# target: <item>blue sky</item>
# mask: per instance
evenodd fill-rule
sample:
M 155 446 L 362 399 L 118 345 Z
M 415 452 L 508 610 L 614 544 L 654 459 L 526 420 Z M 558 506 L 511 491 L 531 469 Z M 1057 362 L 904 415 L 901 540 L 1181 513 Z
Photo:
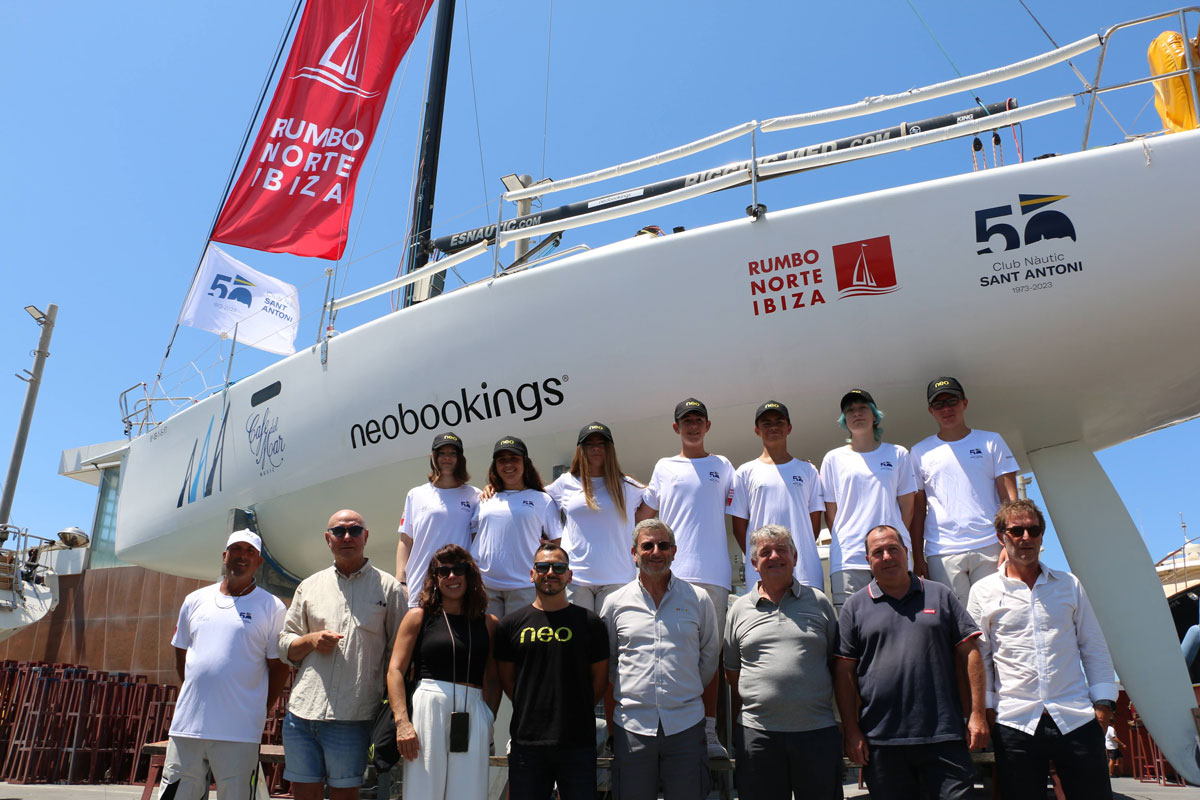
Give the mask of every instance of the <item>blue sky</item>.
M 0 376 L 26 369 L 39 332 L 21 307 L 57 302 L 60 315 L 14 504 L 13 522 L 45 535 L 72 523 L 90 530 L 96 490 L 56 475 L 60 450 L 123 438 L 117 395 L 155 375 L 280 34 L 292 8 L 291 0 L 79 3 L 0 3 L 0 29 L 8 66 L 0 80 L 7 112 L 0 138 L 8 179 L 1 195 Z M 989 3 L 918 0 L 846 4 L 744 3 L 685 2 L 573 4 L 540 0 L 500 4 L 459 0 L 435 233 L 449 233 L 493 219 L 501 176 L 514 172 L 563 177 L 656 152 L 745 121 L 838 105 L 1003 65 L 1052 47 L 1016 0 Z M 358 188 L 351 254 L 339 267 L 339 294 L 391 278 L 401 257 L 428 45 L 427 25 L 402 68 Z M 1200 423 L 1192 422 L 1125 443 L 1099 455 L 1156 558 L 1182 543 L 1178 514 L 1200 527 L 1194 454 L 1200 451 Z M 968 145 L 962 140 L 764 184 L 762 201 L 775 208 L 970 170 Z M 210 334 L 184 328 L 176 342 L 163 385 L 172 395 L 196 395 L 221 382 L 229 349 Z M 1126 19 L 1167 9 L 1147 2 L 1027 2 L 1061 45 Z M 772 152 L 970 107 L 972 98 L 962 94 L 887 115 L 763 137 L 759 152 Z M 300 286 L 303 317 L 298 344 L 315 339 L 326 262 L 232 250 L 255 267 Z M 1078 146 L 1083 113 L 1079 109 L 1024 126 L 1026 153 L 1065 152 Z M 1013 95 L 1024 103 L 1081 89 L 1066 65 L 979 95 L 988 103 Z M 693 226 L 735 217 L 750 200 L 736 191 L 706 198 L 652 222 Z M 0 377 L 0 455 L 6 463 L 26 385 L 12 377 Z M 1111 54 L 1111 80 L 1143 74 L 1145 45 L 1161 25 L 1135 33 Z M 1158 126 L 1146 89 L 1110 101 L 1124 127 L 1144 131 Z M 723 146 L 712 154 L 645 173 L 646 182 L 746 157 L 745 142 Z M 567 238 L 566 245 L 625 236 L 643 222 L 621 221 Z M 342 315 L 338 327 L 347 328 L 388 310 L 383 298 Z M 273 360 L 268 354 L 238 351 L 233 374 L 245 374 Z M 1117 127 L 1101 115 L 1095 141 L 1118 141 Z M 1095 70 L 1094 52 L 1076 60 L 1090 80 Z M 1047 539 L 1049 563 L 1065 564 L 1054 540 Z M 461 270 L 469 280 L 491 264 Z M 1006 158 L 1016 155 L 1006 132 Z

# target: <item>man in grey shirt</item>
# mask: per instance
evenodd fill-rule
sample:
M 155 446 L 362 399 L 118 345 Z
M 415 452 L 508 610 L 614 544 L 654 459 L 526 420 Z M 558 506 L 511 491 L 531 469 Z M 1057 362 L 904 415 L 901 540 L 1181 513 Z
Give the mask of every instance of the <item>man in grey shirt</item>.
M 371 728 L 385 690 L 384 681 L 396 633 L 407 605 L 403 589 L 394 577 L 370 565 L 364 553 L 369 533 L 360 514 L 346 509 L 331 516 L 325 534 L 335 564 L 303 580 L 297 588 L 277 645 L 281 659 L 299 668 L 283 726 L 285 773 L 296 800 L 321 800 L 328 784 L 331 800 L 357 800 L 362 783 Z
M 833 714 L 831 659 L 836 645 L 837 625 L 832 602 L 820 591 L 802 584 L 793 577 L 798 551 L 787 528 L 770 523 L 751 533 L 747 545 L 752 563 L 760 576 L 756 586 L 734 603 L 728 615 L 724 646 L 726 675 L 732 690 L 742 699 L 734 740 L 737 767 L 736 783 L 739 796 L 761 800 L 789 800 L 792 796 L 827 800 L 841 797 L 841 742 Z
M 670 567 L 676 551 L 673 531 L 658 518 L 641 521 L 634 528 L 632 553 L 639 572 L 636 579 L 607 597 L 601 615 L 609 631 L 611 648 L 609 671 L 617 705 L 614 715 L 614 789 L 620 800 L 654 800 L 661 786 L 666 800 L 702 800 L 711 788 L 708 768 L 702 691 L 716 673 L 720 641 L 713 604 L 706 592 L 672 575 Z

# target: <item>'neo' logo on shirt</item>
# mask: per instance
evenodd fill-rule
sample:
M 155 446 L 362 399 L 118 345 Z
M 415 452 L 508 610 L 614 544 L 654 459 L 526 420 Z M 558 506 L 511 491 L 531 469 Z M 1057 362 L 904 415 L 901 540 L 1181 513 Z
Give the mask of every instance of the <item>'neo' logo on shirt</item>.
M 538 628 L 530 627 L 523 628 L 519 634 L 518 643 L 522 644 L 527 642 L 547 642 L 554 641 L 562 643 L 570 641 L 573 637 L 573 631 L 565 626 L 555 629 L 548 626 L 543 626 Z

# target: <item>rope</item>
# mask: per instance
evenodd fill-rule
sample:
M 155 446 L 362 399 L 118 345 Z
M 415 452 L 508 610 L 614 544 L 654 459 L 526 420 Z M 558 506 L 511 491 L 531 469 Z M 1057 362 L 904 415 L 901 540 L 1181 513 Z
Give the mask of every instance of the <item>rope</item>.
M 546 177 L 545 169 L 547 146 L 548 114 L 551 60 L 551 51 L 553 12 L 553 0 L 549 0 L 549 8 L 547 42 L 547 52 L 546 75 L 544 98 L 543 141 L 543 146 L 541 172 L 541 177 Z
M 482 141 L 482 137 L 474 70 L 473 63 L 473 50 L 471 38 L 471 28 L 469 14 L 469 2 L 464 2 L 464 9 L 468 55 L 469 71 L 471 82 L 471 86 L 481 172 L 481 186 L 484 196 L 484 204 L 488 203 L 486 173 Z

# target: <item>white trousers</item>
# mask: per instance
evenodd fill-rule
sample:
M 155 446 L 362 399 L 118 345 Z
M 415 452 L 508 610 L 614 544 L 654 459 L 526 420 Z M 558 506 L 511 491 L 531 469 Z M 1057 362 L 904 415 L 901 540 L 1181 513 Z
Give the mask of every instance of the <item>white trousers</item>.
M 480 689 L 438 681 L 422 679 L 415 689 L 410 717 L 418 739 L 418 754 L 414 761 L 403 759 L 404 769 L 403 786 L 405 800 L 485 800 L 487 794 L 489 745 L 494 716 L 483 700 Z M 470 713 L 469 748 L 467 752 L 449 753 L 450 714 L 453 709 Z M 452 709 L 452 699 L 455 695 L 457 700 Z

